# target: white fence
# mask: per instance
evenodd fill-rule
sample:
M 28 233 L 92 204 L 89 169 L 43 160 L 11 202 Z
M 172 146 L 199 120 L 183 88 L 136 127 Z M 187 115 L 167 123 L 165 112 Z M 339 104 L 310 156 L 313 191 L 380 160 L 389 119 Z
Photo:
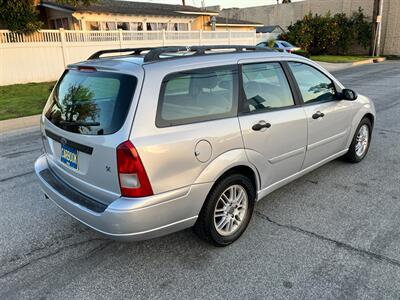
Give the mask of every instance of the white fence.
M 131 47 L 144 47 L 178 45 L 213 45 L 224 44 L 231 45 L 238 44 L 253 45 L 262 40 L 267 40 L 271 37 L 267 34 L 257 34 L 253 31 L 121 31 L 78 31 L 56 30 L 44 30 L 28 35 L 19 34 L 4 30 L 0 30 L 0 86 L 19 83 L 52 81 L 57 79 L 68 64 L 84 60 L 98 50 Z

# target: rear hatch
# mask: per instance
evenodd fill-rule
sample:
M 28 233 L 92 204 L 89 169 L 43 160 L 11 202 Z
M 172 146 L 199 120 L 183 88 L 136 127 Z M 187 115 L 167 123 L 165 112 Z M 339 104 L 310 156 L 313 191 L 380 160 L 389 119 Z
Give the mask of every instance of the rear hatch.
M 129 63 L 131 72 L 116 71 L 109 67 L 114 65 L 119 66 L 120 62 L 114 62 L 108 59 L 108 63 L 102 61 L 101 67 L 84 65 L 79 65 L 66 70 L 56 85 L 45 107 L 42 119 L 42 128 L 45 150 L 51 170 L 63 181 L 80 192 L 104 204 L 109 204 L 120 196 L 120 189 L 118 176 L 116 150 L 119 144 L 127 140 L 129 136 L 141 83 L 143 76 L 143 70 L 141 66 Z

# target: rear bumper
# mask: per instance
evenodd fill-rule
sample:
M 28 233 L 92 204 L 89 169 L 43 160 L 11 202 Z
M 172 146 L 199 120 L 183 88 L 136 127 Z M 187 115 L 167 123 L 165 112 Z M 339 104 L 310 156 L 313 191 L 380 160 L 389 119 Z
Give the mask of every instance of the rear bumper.
M 168 234 L 193 226 L 196 220 L 205 199 L 213 183 L 203 183 L 148 197 L 138 198 L 119 198 L 107 206 L 101 204 L 79 193 L 61 181 L 49 168 L 46 156 L 42 155 L 35 163 L 35 172 L 39 180 L 43 192 L 62 209 L 76 219 L 95 230 L 113 239 L 122 240 L 144 240 Z

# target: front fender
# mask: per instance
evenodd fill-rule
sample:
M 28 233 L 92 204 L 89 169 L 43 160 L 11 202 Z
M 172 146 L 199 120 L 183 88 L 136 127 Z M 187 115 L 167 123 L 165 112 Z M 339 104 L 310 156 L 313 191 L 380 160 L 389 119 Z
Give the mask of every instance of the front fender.
M 374 119 L 374 124 L 376 120 L 376 113 L 374 105 L 372 101 L 368 98 L 364 96 L 360 95 L 359 94 L 359 99 L 356 101 L 360 101 L 360 107 L 356 113 L 354 114 L 351 125 L 351 131 L 348 140 L 346 144 L 346 148 L 349 148 L 352 140 L 359 124 L 364 116 L 369 113 L 373 115 Z
M 251 168 L 255 175 L 257 187 L 258 191 L 260 187 L 260 181 L 259 174 L 255 166 L 250 163 L 247 158 L 246 153 L 244 149 L 235 149 L 226 152 L 222 154 L 217 157 L 211 162 L 208 165 L 201 173 L 196 180 L 194 184 L 201 183 L 210 182 L 214 182 L 219 179 L 222 174 L 231 169 L 235 167 L 241 166 L 245 166 Z

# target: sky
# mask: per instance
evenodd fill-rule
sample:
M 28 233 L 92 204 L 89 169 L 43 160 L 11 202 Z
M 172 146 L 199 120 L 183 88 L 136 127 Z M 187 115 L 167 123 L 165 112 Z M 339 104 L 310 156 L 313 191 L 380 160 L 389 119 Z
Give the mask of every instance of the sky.
M 243 7 L 258 6 L 265 5 L 276 4 L 276 0 L 205 0 L 205 6 L 219 5 L 223 8 L 236 7 Z M 151 2 L 155 3 L 174 4 L 182 4 L 182 0 L 133 0 L 131 1 Z M 202 0 L 186 0 L 186 5 L 199 6 L 199 8 L 202 4 Z M 300 1 L 302 0 L 292 0 L 292 2 Z M 281 0 L 278 1 L 281 2 Z M 130 0 L 125 0 L 128 1 Z

